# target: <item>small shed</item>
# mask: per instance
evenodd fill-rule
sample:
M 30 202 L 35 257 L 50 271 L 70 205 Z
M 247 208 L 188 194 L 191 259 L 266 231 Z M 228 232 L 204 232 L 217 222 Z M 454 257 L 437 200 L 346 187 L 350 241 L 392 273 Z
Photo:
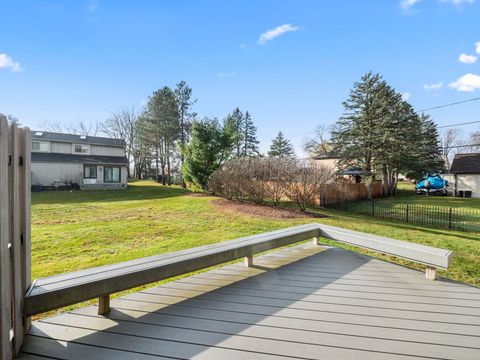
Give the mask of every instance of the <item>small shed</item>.
M 446 174 L 445 178 L 448 180 L 453 189 L 455 196 L 467 192 L 471 192 L 471 196 L 474 197 L 480 198 L 480 153 L 465 153 L 461 154 L 456 154 L 453 160 L 450 170 L 450 174 Z

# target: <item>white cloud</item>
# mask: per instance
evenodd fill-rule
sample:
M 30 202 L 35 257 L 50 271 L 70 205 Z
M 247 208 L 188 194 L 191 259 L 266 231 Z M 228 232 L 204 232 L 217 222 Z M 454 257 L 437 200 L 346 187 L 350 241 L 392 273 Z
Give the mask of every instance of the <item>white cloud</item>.
M 237 75 L 236 72 L 221 72 L 216 75 L 219 77 L 233 77 Z
M 401 7 L 406 10 L 411 8 L 417 3 L 421 1 L 422 0 L 401 0 L 400 3 L 400 7 Z
M 422 87 L 427 90 L 437 90 L 443 87 L 443 82 L 438 82 L 436 83 L 430 84 L 426 84 Z
M 441 2 L 447 2 L 452 4 L 455 5 L 469 4 L 473 4 L 475 0 L 441 0 Z
M 285 33 L 290 32 L 299 31 L 300 27 L 293 26 L 290 24 L 284 24 L 279 26 L 274 29 L 269 30 L 261 34 L 258 41 L 258 44 L 263 45 L 267 42 Z
M 402 93 L 402 98 L 404 101 L 408 101 L 411 97 L 412 94 L 409 92 L 406 92 Z
M 476 49 L 476 53 L 479 54 L 480 54 L 480 41 L 475 43 Z
M 10 69 L 10 71 L 15 72 L 19 72 L 23 71 L 23 69 L 19 63 L 14 61 L 11 57 L 4 53 L 0 53 L 0 69 Z
M 450 87 L 462 92 L 471 92 L 477 89 L 480 89 L 480 76 L 475 74 L 469 73 L 467 73 L 459 78 L 454 82 L 450 83 L 449 86 Z
M 468 55 L 464 53 L 463 53 L 459 56 L 458 61 L 465 64 L 472 64 L 476 62 L 478 58 L 477 56 L 472 55 Z

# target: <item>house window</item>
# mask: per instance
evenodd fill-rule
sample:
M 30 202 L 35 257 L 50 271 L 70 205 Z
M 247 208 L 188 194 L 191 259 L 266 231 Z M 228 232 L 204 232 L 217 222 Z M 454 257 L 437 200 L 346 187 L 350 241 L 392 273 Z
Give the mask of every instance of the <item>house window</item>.
M 97 177 L 97 166 L 95 165 L 84 165 L 84 178 L 87 179 L 96 179 Z
M 120 177 L 121 172 L 119 166 L 104 166 L 104 182 L 107 183 L 119 183 L 121 180 L 121 175 Z
M 32 141 L 32 151 L 37 152 L 49 152 L 50 150 L 49 142 L 39 141 Z
M 82 144 L 73 144 L 73 153 L 78 154 L 89 154 L 90 152 L 90 145 Z

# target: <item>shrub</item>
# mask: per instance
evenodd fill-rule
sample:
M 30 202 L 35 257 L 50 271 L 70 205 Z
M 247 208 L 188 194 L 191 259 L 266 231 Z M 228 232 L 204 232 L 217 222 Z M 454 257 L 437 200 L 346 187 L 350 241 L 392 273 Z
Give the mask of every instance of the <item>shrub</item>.
M 276 207 L 283 200 L 287 199 L 295 202 L 303 212 L 308 205 L 314 203 L 316 198 L 320 196 L 321 186 L 333 181 L 334 171 L 324 167 L 308 165 L 308 163 L 284 158 L 257 158 L 244 158 L 232 160 L 226 163 L 219 169 L 213 173 L 209 181 L 209 188 L 211 192 L 229 199 L 242 201 L 247 200 L 260 204 L 269 203 Z

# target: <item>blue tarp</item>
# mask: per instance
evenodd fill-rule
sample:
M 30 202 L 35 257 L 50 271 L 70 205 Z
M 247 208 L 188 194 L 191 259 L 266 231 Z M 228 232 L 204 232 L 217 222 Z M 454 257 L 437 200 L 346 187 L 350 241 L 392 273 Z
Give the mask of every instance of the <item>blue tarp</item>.
M 422 181 L 418 183 L 417 182 L 416 188 L 417 190 L 424 189 L 434 189 L 439 190 L 444 189 L 447 185 L 448 187 L 448 181 L 443 179 L 440 175 L 429 175 Z

